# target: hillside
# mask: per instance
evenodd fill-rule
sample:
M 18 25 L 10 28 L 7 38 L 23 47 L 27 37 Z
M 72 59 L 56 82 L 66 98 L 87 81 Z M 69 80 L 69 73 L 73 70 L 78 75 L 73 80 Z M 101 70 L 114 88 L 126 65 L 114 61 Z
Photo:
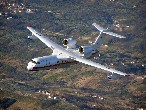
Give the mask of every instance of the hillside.
M 60 109 L 73 109 L 77 110 L 82 109 L 88 110 L 89 109 L 93 110 L 97 109 L 102 110 L 107 109 L 111 110 L 116 109 L 132 109 L 130 110 L 141 108 L 146 109 L 146 94 L 145 96 L 146 88 L 146 43 L 146 23 L 146 15 L 145 11 L 146 3 L 144 0 L 139 0 L 135 1 L 131 0 L 97 0 L 71 0 L 73 1 L 65 0 L 42 0 L 44 1 L 37 0 L 33 1 L 25 0 L 2 0 L 0 3 L 0 67 L 0 108 L 2 109 L 15 110 L 13 109 L 26 110 L 24 109 L 31 110 L 36 109 L 40 110 L 49 109 L 53 110 Z M 72 64 L 62 68 L 47 70 L 43 70 L 35 72 L 29 72 L 26 68 L 27 64 L 32 58 L 49 55 L 52 51 L 39 40 L 30 40 L 26 37 L 31 34 L 26 28 L 26 26 L 31 26 L 45 35 L 50 37 L 54 41 L 62 45 L 62 40 L 72 36 L 78 40 L 78 45 L 89 45 L 88 41 L 93 40 L 97 37 L 99 33 L 92 25 L 93 21 L 100 25 L 126 37 L 126 39 L 119 39 L 112 37 L 106 35 L 104 43 L 95 55 L 90 59 L 96 62 L 112 67 L 132 75 L 128 78 L 122 77 L 112 80 L 107 79 L 108 72 L 92 67 L 79 63 Z M 104 46 L 106 43 L 107 47 Z

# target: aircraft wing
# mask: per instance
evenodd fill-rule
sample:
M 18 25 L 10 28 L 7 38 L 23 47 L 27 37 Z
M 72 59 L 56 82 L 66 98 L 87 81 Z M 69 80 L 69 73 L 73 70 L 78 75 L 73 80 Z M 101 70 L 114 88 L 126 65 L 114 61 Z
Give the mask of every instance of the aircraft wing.
M 64 50 L 64 54 L 65 52 L 67 56 L 68 54 L 69 58 L 70 58 L 77 61 L 88 65 L 102 69 L 108 71 L 112 73 L 114 73 L 125 76 L 129 76 L 129 74 L 124 73 L 120 71 L 107 67 L 98 63 L 96 63 L 90 60 L 82 58 L 82 57 L 75 55 L 72 53 L 68 53 L 68 50 L 66 53 Z
M 114 69 L 109 68 L 98 63 L 92 62 L 94 61 L 88 60 L 83 58 L 78 55 L 74 54 L 76 53 L 70 52 L 68 51 L 61 46 L 57 44 L 51 40 L 47 37 L 46 37 L 33 29 L 34 28 L 28 27 L 26 28 L 28 29 L 38 38 L 49 47 L 53 49 L 53 50 L 55 49 L 59 51 L 61 53 L 65 54 L 66 57 L 82 63 L 95 67 L 108 71 L 114 73 L 125 76 L 129 76 L 128 74 L 118 71 Z
M 51 40 L 47 37 L 38 32 L 31 27 L 28 27 L 27 25 L 27 29 L 32 32 L 32 34 L 38 38 L 49 47 L 53 50 L 56 48 L 60 48 L 61 46 Z

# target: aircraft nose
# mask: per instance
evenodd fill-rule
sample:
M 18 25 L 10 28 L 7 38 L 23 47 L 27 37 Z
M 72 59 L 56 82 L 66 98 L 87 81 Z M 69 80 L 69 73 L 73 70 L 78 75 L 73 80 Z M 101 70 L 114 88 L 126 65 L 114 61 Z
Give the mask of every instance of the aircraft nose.
M 32 66 L 31 68 L 28 64 L 27 69 L 28 71 L 32 70 Z
M 29 62 L 27 68 L 28 71 L 32 70 L 33 68 L 31 64 L 31 62 Z

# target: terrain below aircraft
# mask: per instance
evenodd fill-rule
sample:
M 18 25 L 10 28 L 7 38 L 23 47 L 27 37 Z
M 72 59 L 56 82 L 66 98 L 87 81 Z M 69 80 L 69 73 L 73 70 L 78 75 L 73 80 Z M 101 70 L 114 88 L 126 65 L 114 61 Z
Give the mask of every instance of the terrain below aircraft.
M 38 32 L 31 27 L 27 27 L 27 29 L 31 31 L 32 35 L 33 36 L 28 36 L 28 38 L 33 39 L 39 39 L 44 43 L 50 48 L 54 51 L 53 52 L 52 55 L 48 56 L 45 56 L 32 59 L 28 64 L 27 69 L 30 71 L 34 71 L 39 70 L 43 68 L 50 69 L 48 68 L 53 68 L 54 66 L 58 66 L 63 65 L 76 61 L 89 65 L 95 67 L 114 73 L 125 76 L 129 76 L 129 74 L 124 73 L 120 71 L 116 70 L 92 61 L 85 58 L 88 58 L 99 49 L 100 44 L 101 45 L 103 38 L 101 35 L 102 33 L 114 36 L 120 38 L 125 38 L 125 37 L 112 32 L 102 27 L 95 23 L 91 24 L 97 29 L 101 32 L 100 33 L 99 36 L 98 36 L 93 44 L 89 46 L 83 46 L 77 47 L 76 45 L 77 41 L 76 40 L 72 38 L 64 39 L 63 41 L 63 45 L 67 47 L 65 48 L 63 47 L 54 42 L 47 37 Z M 109 75 L 108 78 L 113 78 L 114 76 L 113 74 L 111 75 Z

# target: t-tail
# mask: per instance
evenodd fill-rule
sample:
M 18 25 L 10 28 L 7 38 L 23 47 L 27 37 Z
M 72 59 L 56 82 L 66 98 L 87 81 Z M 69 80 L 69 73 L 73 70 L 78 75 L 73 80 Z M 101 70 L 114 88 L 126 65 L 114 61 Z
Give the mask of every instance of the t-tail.
M 79 52 L 83 54 L 84 57 L 88 58 L 89 57 L 94 53 L 96 53 L 96 51 L 101 47 L 99 46 L 103 43 L 104 39 L 104 37 L 105 35 L 101 33 L 103 33 L 114 36 L 120 38 L 124 38 L 126 37 L 117 34 L 109 31 L 109 29 L 106 29 L 102 27 L 95 23 L 91 24 L 97 29 L 101 32 L 100 33 L 99 36 L 98 36 L 93 44 L 89 46 L 80 46 L 78 50 L 79 50 Z

